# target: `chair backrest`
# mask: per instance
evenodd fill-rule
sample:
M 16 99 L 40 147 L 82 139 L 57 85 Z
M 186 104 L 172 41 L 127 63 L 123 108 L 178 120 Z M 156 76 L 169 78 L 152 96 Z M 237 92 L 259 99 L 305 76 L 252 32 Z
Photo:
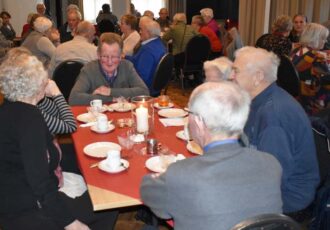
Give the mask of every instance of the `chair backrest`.
M 203 67 L 203 63 L 207 60 L 211 49 L 211 45 L 209 39 L 206 37 L 202 35 L 197 35 L 192 38 L 191 38 L 187 44 L 185 51 L 185 62 L 183 67 L 183 71 L 185 72 L 194 71 L 202 71 Z
M 166 53 L 161 59 L 156 69 L 153 79 L 152 87 L 154 91 L 160 91 L 165 88 L 168 84 L 171 78 L 174 65 L 174 58 L 172 54 L 168 53 Z
M 285 90 L 294 97 L 299 97 L 300 93 L 300 82 L 299 75 L 295 67 L 288 56 L 281 56 L 280 59 L 280 64 L 278 68 L 277 79 L 277 84 L 282 88 Z
M 297 223 L 289 217 L 281 214 L 263 214 L 245 220 L 241 222 L 234 226 L 231 230 L 258 230 L 262 229 L 273 230 L 300 230 L 301 228 L 298 223 Z
M 81 63 L 77 61 L 68 60 L 63 62 L 55 68 L 53 75 L 53 79 L 56 83 L 61 91 L 65 99 L 68 100 L 71 90 L 73 87 L 80 72 L 80 70 L 83 66 L 83 63 Z
M 100 21 L 97 25 L 98 30 L 100 35 L 105 32 L 115 32 L 115 25 L 109 20 L 103 19 L 105 20 Z

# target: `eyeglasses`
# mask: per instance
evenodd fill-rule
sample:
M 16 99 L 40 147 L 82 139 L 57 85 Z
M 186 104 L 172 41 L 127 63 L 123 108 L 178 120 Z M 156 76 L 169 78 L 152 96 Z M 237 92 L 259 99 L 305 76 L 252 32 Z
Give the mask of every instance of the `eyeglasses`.
M 200 116 L 198 114 L 194 112 L 189 110 L 189 108 L 185 107 L 184 110 L 186 112 L 189 114 L 197 116 Z
M 100 59 L 103 60 L 107 60 L 105 61 L 111 60 L 113 62 L 118 62 L 119 61 L 121 57 L 119 56 L 112 56 L 104 55 L 100 55 Z

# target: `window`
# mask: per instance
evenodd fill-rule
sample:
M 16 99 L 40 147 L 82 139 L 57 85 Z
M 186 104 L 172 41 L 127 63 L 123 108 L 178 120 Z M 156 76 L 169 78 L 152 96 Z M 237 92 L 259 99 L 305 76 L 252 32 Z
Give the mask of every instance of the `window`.
M 96 23 L 96 18 L 99 13 L 100 10 L 102 10 L 102 5 L 106 3 L 111 5 L 112 7 L 112 1 L 110 0 L 83 0 L 84 19 L 93 23 Z
M 166 7 L 166 0 L 131 0 L 131 1 L 134 5 L 136 10 L 138 10 L 142 16 L 145 10 L 150 10 L 154 13 L 154 17 L 157 18 L 159 17 L 159 11 L 161 8 Z

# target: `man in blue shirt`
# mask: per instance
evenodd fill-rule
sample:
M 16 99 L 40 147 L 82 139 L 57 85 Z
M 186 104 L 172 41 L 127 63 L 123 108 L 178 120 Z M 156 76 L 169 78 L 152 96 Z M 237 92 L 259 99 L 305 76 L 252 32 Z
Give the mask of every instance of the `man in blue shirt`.
M 244 47 L 236 52 L 236 57 L 233 67 L 233 79 L 243 88 L 248 91 L 252 99 L 251 109 L 248 120 L 245 126 L 244 130 L 249 139 L 251 147 L 255 148 L 261 151 L 269 152 L 279 160 L 283 168 L 282 187 L 283 212 L 294 217 L 308 206 L 313 201 L 316 189 L 319 182 L 319 173 L 314 141 L 311 126 L 308 118 L 301 106 L 285 91 L 277 86 L 275 82 L 277 78 L 277 70 L 279 61 L 275 54 L 260 48 L 248 47 Z
M 278 161 L 272 155 L 249 148 L 244 147 L 238 143 L 238 138 L 242 132 L 249 113 L 250 98 L 247 93 L 234 83 L 222 81 L 224 82 L 209 82 L 201 85 L 194 90 L 189 101 L 189 128 L 191 136 L 203 149 L 203 155 L 189 158 L 172 164 L 168 167 L 166 172 L 159 175 L 148 175 L 143 178 L 140 191 L 143 202 L 158 216 L 165 219 L 173 218 L 176 229 L 183 229 L 196 230 L 207 229 L 228 230 L 241 221 L 250 217 L 267 213 L 282 213 L 281 184 L 282 169 Z
M 137 53 L 132 56 L 126 56 L 126 59 L 130 60 L 134 65 L 137 72 L 148 87 L 150 92 L 150 96 L 157 96 L 161 92 L 154 91 L 152 88 L 152 84 L 155 71 L 158 64 L 160 60 L 165 53 L 166 49 L 162 41 L 159 36 L 161 31 L 158 23 L 147 17 L 142 17 L 139 24 L 140 30 L 141 39 L 142 43 Z

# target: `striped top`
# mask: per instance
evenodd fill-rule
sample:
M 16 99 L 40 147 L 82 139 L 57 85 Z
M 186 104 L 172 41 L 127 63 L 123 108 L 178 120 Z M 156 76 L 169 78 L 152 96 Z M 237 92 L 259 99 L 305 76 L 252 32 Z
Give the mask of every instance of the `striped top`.
M 75 119 L 70 108 L 64 98 L 62 94 L 61 94 L 51 99 L 51 98 L 46 97 L 37 104 L 37 106 L 40 110 L 45 120 L 49 130 L 53 135 L 60 134 L 66 134 L 74 132 L 77 128 Z

